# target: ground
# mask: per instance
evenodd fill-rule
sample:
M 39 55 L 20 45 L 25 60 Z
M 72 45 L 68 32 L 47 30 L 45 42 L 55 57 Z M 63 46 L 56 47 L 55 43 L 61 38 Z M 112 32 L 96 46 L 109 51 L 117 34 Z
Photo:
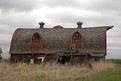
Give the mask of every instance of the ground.
M 2 61 L 4 60 L 0 61 L 0 81 L 115 81 L 121 81 L 121 61 L 119 60 L 113 60 L 109 62 L 102 62 L 94 63 L 92 64 L 93 68 L 91 69 L 86 65 L 61 65 L 53 63 L 51 64 L 49 63 L 37 65 L 25 64 L 11 64 L 7 61 Z

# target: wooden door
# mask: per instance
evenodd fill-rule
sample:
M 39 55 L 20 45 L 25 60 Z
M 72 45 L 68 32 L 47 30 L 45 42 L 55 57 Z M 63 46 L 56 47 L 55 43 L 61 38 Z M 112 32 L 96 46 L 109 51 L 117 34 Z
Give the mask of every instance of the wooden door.
M 32 53 L 39 53 L 41 49 L 41 38 L 39 34 L 37 33 L 35 33 L 32 38 Z

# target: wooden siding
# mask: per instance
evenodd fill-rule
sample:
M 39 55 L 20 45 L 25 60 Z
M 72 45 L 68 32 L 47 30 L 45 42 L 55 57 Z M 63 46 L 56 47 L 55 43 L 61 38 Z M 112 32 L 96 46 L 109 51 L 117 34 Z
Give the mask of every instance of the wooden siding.
M 40 52 L 41 48 L 40 47 L 41 45 L 40 40 L 34 39 L 36 40 L 32 40 L 32 53 L 36 53 Z
M 30 60 L 33 59 L 35 64 L 38 63 L 42 63 L 41 59 L 38 59 L 38 57 L 42 57 L 45 56 L 44 63 L 48 63 L 47 62 L 51 63 L 52 62 L 59 63 L 58 60 L 59 57 L 71 57 L 69 61 L 66 63 L 75 64 L 81 64 L 86 61 L 97 60 L 95 61 L 100 60 L 102 59 L 103 61 L 105 56 L 101 57 L 90 57 L 88 54 L 88 56 L 84 54 L 11 54 L 11 62 L 14 63 L 30 63 Z

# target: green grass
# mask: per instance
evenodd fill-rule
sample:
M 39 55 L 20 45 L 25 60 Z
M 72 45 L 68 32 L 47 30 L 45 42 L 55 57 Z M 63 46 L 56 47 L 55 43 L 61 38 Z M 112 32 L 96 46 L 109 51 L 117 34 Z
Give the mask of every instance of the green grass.
M 80 77 L 77 78 L 73 81 L 121 81 L 121 66 L 118 62 L 118 66 L 117 64 L 114 68 L 107 69 L 101 72 L 94 74 L 93 75 L 80 78 Z M 116 63 L 117 63 L 117 62 L 116 61 Z

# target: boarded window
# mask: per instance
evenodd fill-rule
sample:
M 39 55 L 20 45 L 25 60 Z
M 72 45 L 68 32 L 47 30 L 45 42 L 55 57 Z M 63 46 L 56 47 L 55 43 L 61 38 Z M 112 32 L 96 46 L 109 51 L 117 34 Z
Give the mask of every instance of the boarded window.
M 75 32 L 72 37 L 72 41 L 71 45 L 72 49 L 80 49 L 81 47 L 81 34 L 79 32 Z
M 41 37 L 39 33 L 35 33 L 34 35 L 33 33 L 32 42 L 32 53 L 36 53 L 40 52 L 41 48 Z

